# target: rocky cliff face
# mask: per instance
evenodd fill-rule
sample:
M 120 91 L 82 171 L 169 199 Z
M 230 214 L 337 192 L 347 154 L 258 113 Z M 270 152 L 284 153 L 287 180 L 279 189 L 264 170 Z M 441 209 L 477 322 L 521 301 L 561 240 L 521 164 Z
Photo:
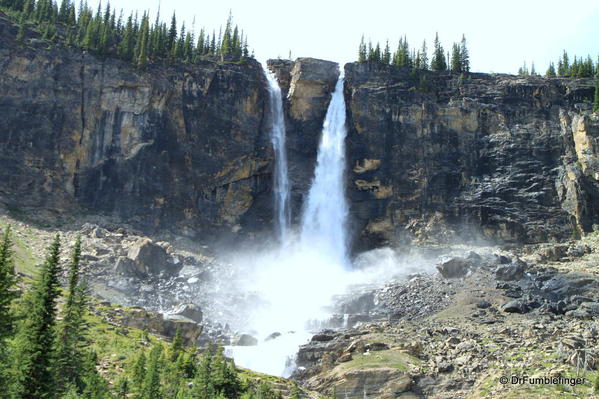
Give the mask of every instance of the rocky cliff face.
M 0 155 L 0 196 L 7 205 L 21 208 L 43 208 L 61 212 L 79 210 L 112 214 L 150 230 L 167 227 L 183 233 L 190 233 L 198 226 L 230 230 L 251 216 L 253 223 L 261 224 L 269 220 L 270 156 L 268 138 L 262 126 L 266 100 L 265 81 L 259 64 L 253 61 L 243 64 L 220 64 L 209 62 L 187 67 L 153 67 L 141 72 L 118 60 L 103 60 L 80 51 L 62 48 L 46 49 L 47 45 L 32 38 L 24 47 L 14 40 L 15 27 L 3 20 L 0 50 L 0 143 L 3 150 Z
M 409 70 L 371 66 L 367 64 L 348 64 L 345 68 L 346 79 L 345 94 L 348 107 L 348 188 L 357 242 L 364 247 L 405 240 L 435 241 L 479 237 L 509 241 L 532 242 L 563 238 L 592 230 L 599 221 L 598 193 L 599 185 L 598 164 L 599 116 L 591 113 L 586 102 L 592 99 L 592 84 L 586 81 L 501 75 L 473 74 L 468 77 L 437 73 L 411 74 Z
M 206 62 L 187 66 L 151 66 L 143 72 L 115 59 L 103 60 L 79 50 L 52 45 L 37 39 L 33 32 L 28 32 L 24 45 L 15 40 L 17 29 L 5 16 L 0 15 L 0 172 L 0 204 L 20 210 L 43 210 L 46 214 L 101 213 L 140 227 L 149 233 L 166 229 L 187 235 L 256 231 L 270 228 L 271 220 L 273 155 L 264 116 L 268 99 L 265 80 L 260 64 L 252 60 L 242 64 Z M 307 161 L 296 162 L 298 155 L 290 161 L 307 169 L 311 156 L 315 157 L 319 131 L 337 74 L 336 64 L 317 60 L 303 59 L 291 64 L 288 101 L 295 128 L 289 148 L 308 154 Z

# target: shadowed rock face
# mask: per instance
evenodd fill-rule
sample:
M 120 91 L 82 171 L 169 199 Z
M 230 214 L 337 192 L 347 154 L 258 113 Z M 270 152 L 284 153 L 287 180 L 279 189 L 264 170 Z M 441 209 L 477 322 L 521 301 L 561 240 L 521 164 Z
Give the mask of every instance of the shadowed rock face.
M 19 46 L 14 40 L 14 27 L 2 20 L 0 52 L 0 166 L 0 199 L 7 205 L 20 208 L 50 209 L 59 212 L 80 210 L 110 214 L 151 231 L 167 228 L 180 233 L 193 235 L 195 231 L 229 231 L 239 225 L 258 228 L 270 222 L 271 155 L 268 138 L 262 125 L 267 95 L 261 66 L 254 60 L 244 64 L 204 62 L 198 65 L 169 67 L 154 66 L 142 72 L 118 60 L 101 60 L 84 52 L 63 48 L 45 49 L 48 45 L 32 41 L 30 46 Z
M 51 48 L 28 31 L 25 46 L 16 42 L 17 27 L 0 13 L 0 190 L 0 204 L 22 211 L 34 210 L 44 216 L 80 212 L 113 216 L 117 222 L 127 222 L 151 233 L 167 229 L 182 235 L 214 237 L 223 234 L 270 230 L 272 219 L 272 181 L 273 157 L 265 115 L 268 99 L 266 83 L 260 64 L 251 60 L 246 63 L 219 63 L 207 61 L 187 66 L 153 65 L 142 71 L 115 59 L 102 60 L 88 53 L 55 45 Z M 297 183 L 296 203 L 310 179 L 322 124 L 338 72 L 337 63 L 299 58 L 289 70 L 288 104 L 292 117 L 290 148 L 293 175 Z
M 446 73 L 426 73 L 418 77 L 404 69 L 375 67 L 364 64 L 347 64 L 345 94 L 348 107 L 348 192 L 358 248 L 416 239 L 422 241 L 447 241 L 460 236 L 464 238 L 482 237 L 491 239 L 531 242 L 570 237 L 584 231 L 591 231 L 599 221 L 598 205 L 599 117 L 591 114 L 585 102 L 593 98 L 591 81 L 479 74 L 464 78 Z

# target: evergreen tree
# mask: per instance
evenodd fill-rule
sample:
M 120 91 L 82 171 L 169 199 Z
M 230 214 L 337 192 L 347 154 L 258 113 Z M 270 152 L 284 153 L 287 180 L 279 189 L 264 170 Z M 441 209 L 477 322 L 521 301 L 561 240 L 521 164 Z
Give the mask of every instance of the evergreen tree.
M 460 44 L 459 51 L 460 49 L 460 62 L 461 72 L 466 72 L 466 73 L 470 72 L 470 65 L 469 52 L 467 48 L 467 44 L 466 39 L 464 33 L 463 35 Z
M 358 62 L 361 63 L 366 62 L 367 60 L 367 52 L 366 45 L 364 41 L 364 35 L 362 35 L 361 40 L 359 47 L 358 56 Z
M 16 353 L 14 367 L 14 373 L 16 377 L 16 396 L 25 399 L 35 399 L 54 398 L 55 383 L 53 364 L 53 347 L 55 339 L 56 309 L 56 303 L 60 293 L 59 277 L 60 269 L 59 261 L 60 251 L 60 238 L 57 234 L 49 249 L 49 253 L 43 265 L 40 276 L 33 286 L 25 311 L 25 319 L 19 330 L 15 349 Z
M 553 63 L 554 62 L 550 62 L 549 66 L 546 72 L 546 77 L 556 77 L 556 72 L 555 67 Z
M 534 76 L 537 75 L 534 63 L 533 61 L 531 65 L 530 75 Z
M 177 31 L 177 25 L 176 16 L 174 12 L 171 19 L 171 21 L 170 28 L 168 34 L 167 45 L 166 49 L 170 52 L 173 48 L 176 42 L 177 36 L 178 38 Z
M 178 358 L 180 358 L 183 352 L 184 346 L 183 348 L 182 332 L 180 327 L 177 327 L 176 333 L 172 343 L 171 349 L 170 347 L 171 353 L 170 360 L 173 362 L 177 361 Z
M 431 69 L 434 71 L 443 71 L 447 70 L 447 63 L 446 63 L 444 50 L 439 40 L 438 34 L 437 32 L 434 41 L 433 56 L 431 62 Z
M 130 15 L 127 20 L 122 39 L 118 47 L 118 56 L 125 60 L 131 61 L 133 57 L 134 46 L 133 27 L 133 17 L 134 16 Z
M 139 34 L 139 39 L 135 51 L 135 62 L 137 67 L 141 68 L 145 68 L 148 62 L 148 51 L 149 29 L 149 16 L 145 12 L 143 16 Z
M 419 69 L 428 70 L 429 67 L 428 62 L 428 58 L 426 40 L 423 40 L 423 43 L 420 52 L 420 62 Z
M 161 368 L 160 363 L 160 359 L 162 352 L 162 345 L 155 345 L 150 352 L 147 367 L 146 374 L 143 381 L 142 393 L 141 397 L 144 399 L 162 399 L 162 392 L 160 380 L 160 372 Z
M 14 318 L 11 311 L 11 304 L 16 294 L 13 290 L 15 283 L 14 267 L 12 257 L 13 254 L 11 249 L 12 243 L 10 238 L 11 228 L 9 225 L 5 230 L 0 245 L 0 344 L 13 334 L 13 328 Z M 4 348 L 3 344 L 0 348 Z
M 381 61 L 381 51 L 379 43 L 377 42 L 376 46 L 373 52 L 373 61 L 376 63 L 380 63 Z
M 97 356 L 94 351 L 89 351 L 85 356 L 82 362 L 83 366 L 82 375 L 83 375 L 82 380 L 84 388 L 81 396 L 86 399 L 110 399 L 111 397 L 109 392 L 107 383 L 97 371 L 96 366 L 98 362 Z
M 388 41 L 387 41 L 384 49 L 382 55 L 381 62 L 386 65 L 387 65 L 390 63 L 391 59 L 391 55 Z
M 55 353 L 58 387 L 65 387 L 71 384 L 83 389 L 83 385 L 80 374 L 83 367 L 81 360 L 84 356 L 81 343 L 85 341 L 84 332 L 84 319 L 86 303 L 86 292 L 85 285 L 80 282 L 80 269 L 81 241 L 78 236 L 74 246 L 69 271 L 68 292 L 63 310 L 63 319 L 59 324 L 55 349 Z
M 13 290 L 15 284 L 14 265 L 13 265 L 10 234 L 10 225 L 5 230 L 4 234 L 0 243 L 0 387 L 7 387 L 9 379 L 7 373 L 8 359 L 7 346 L 6 341 L 13 335 L 14 319 L 11 309 L 12 302 L 15 297 L 15 293 Z M 0 397 L 4 394 L 0 393 Z
M 461 63 L 461 59 L 460 48 L 458 44 L 454 43 L 452 47 L 451 60 L 451 71 L 459 73 L 462 72 Z
M 595 86 L 594 98 L 593 107 L 593 111 L 595 112 L 599 112 L 599 81 L 596 81 Z
M 146 373 L 146 357 L 144 352 L 142 351 L 138 356 L 133 366 L 132 374 L 132 378 L 133 386 L 136 390 L 141 391 L 145 377 Z

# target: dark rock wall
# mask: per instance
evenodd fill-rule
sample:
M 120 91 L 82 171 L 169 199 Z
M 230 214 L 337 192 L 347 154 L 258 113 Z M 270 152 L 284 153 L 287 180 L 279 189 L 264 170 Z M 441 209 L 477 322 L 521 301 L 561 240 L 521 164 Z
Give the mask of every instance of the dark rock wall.
M 591 82 L 578 80 L 527 78 L 505 75 L 473 74 L 469 77 L 429 72 L 418 76 L 405 69 L 378 67 L 365 64 L 348 64 L 345 68 L 346 81 L 345 94 L 348 107 L 348 194 L 351 201 L 352 225 L 358 246 L 368 247 L 391 242 L 413 241 L 435 242 L 478 237 L 511 241 L 538 241 L 567 238 L 592 229 L 598 222 L 598 163 L 599 117 L 590 113 L 587 103 L 593 95 Z
M 9 206 L 24 209 L 47 209 L 57 213 L 77 211 L 110 214 L 151 231 L 164 228 L 190 235 L 195 231 L 234 230 L 247 226 L 260 227 L 270 223 L 271 162 L 272 158 L 268 136 L 262 124 L 267 96 L 261 65 L 253 61 L 244 64 L 204 62 L 193 66 L 152 66 L 143 72 L 117 60 L 103 60 L 75 49 L 55 48 L 47 50 L 48 44 L 32 39 L 22 46 L 14 41 L 14 27 L 2 20 L 0 52 L 0 186 L 0 200 Z

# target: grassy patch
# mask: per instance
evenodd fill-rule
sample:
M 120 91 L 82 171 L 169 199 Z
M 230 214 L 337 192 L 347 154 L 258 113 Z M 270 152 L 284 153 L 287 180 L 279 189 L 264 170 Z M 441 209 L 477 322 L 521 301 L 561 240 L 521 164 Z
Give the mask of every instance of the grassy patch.
M 353 360 L 341 364 L 338 367 L 343 370 L 367 369 L 378 368 L 394 368 L 403 371 L 407 371 L 410 364 L 417 365 L 421 364 L 421 360 L 398 350 L 388 350 L 371 352 L 367 354 L 360 354 L 353 356 Z

